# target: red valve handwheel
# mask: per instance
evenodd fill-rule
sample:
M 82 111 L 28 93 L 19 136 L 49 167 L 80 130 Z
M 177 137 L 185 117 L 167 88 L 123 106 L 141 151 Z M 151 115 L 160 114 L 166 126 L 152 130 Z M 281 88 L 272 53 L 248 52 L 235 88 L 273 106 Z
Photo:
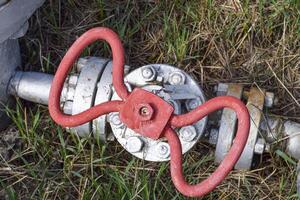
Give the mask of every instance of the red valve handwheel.
M 110 112 L 120 112 L 120 118 L 125 125 L 142 135 L 154 139 L 158 139 L 162 137 L 166 137 L 170 146 L 171 152 L 171 174 L 174 185 L 182 194 L 192 197 L 200 197 L 210 192 L 223 181 L 238 160 L 243 150 L 248 138 L 250 123 L 249 114 L 245 105 L 237 98 L 226 96 L 213 98 L 190 112 L 182 115 L 177 115 L 173 114 L 174 108 L 158 96 L 139 88 L 135 88 L 130 94 L 124 84 L 124 51 L 119 38 L 114 32 L 107 28 L 93 28 L 85 33 L 79 38 L 75 42 L 67 52 L 60 64 L 56 73 L 51 87 L 49 101 L 49 111 L 51 116 L 55 122 L 65 127 L 72 127 L 81 125 Z M 176 133 L 171 127 L 180 127 L 193 124 L 201 119 L 210 113 L 223 108 L 230 108 L 236 112 L 238 120 L 238 130 L 232 146 L 230 150 L 222 162 L 216 170 L 211 176 L 199 184 L 191 185 L 186 182 L 182 172 L 182 153 L 180 141 Z M 81 113 L 72 116 L 64 114 L 60 109 L 60 95 L 67 75 L 73 64 L 85 47 L 97 40 L 103 40 L 109 43 L 112 50 L 113 62 L 113 84 L 117 93 L 123 101 L 112 101 L 103 103 L 95 106 Z
M 74 42 L 74 43 L 67 52 L 60 64 L 55 75 L 51 86 L 48 105 L 50 114 L 54 121 L 64 127 L 72 127 L 76 126 L 81 125 L 94 119 L 101 115 L 106 114 L 112 112 L 117 112 L 123 103 L 122 101 L 112 101 L 103 103 L 89 109 L 83 112 L 72 116 L 64 114 L 60 109 L 60 98 L 64 83 L 69 71 L 77 58 L 79 57 L 84 48 L 97 40 L 102 40 L 106 41 L 110 45 L 112 50 L 113 64 L 113 84 L 115 87 L 117 94 L 124 100 L 129 94 L 125 86 L 123 81 L 124 71 L 124 50 L 121 42 L 117 34 L 111 30 L 107 28 L 95 28 L 86 32 Z

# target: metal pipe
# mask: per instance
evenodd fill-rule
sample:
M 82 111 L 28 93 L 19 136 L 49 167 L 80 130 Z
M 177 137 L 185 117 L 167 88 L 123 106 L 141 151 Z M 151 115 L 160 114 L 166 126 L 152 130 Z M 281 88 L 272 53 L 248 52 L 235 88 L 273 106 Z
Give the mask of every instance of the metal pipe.
M 17 96 L 23 99 L 33 102 L 46 105 L 48 104 L 50 89 L 53 79 L 53 75 L 43 73 L 35 72 L 24 72 L 18 71 L 11 80 L 9 84 L 8 93 L 12 95 Z

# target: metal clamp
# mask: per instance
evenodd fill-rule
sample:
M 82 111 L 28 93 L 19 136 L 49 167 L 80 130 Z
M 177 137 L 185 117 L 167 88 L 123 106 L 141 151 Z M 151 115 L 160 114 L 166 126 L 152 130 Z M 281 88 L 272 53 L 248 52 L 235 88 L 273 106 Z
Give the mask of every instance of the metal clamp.
M 122 45 L 117 35 L 109 29 L 105 28 L 94 28 L 85 33 L 79 38 L 75 42 L 68 51 L 61 62 L 57 71 L 50 91 L 49 106 L 49 112 L 54 121 L 63 126 L 72 127 L 81 125 L 90 121 L 102 115 L 112 112 L 119 112 L 119 118 L 120 122 L 141 135 L 156 140 L 165 137 L 169 143 L 171 155 L 171 174 L 174 185 L 182 194 L 192 197 L 200 197 L 212 191 L 217 185 L 221 183 L 232 169 L 239 158 L 243 150 L 247 140 L 249 132 L 249 114 L 245 105 L 237 98 L 227 96 L 214 98 L 195 108 L 186 114 L 178 115 L 174 114 L 174 110 L 173 106 L 158 96 L 141 88 L 136 88 L 131 92 L 128 91 L 124 83 L 124 53 Z M 195 185 L 191 185 L 186 182 L 182 173 L 182 155 L 181 144 L 178 136 L 173 129 L 180 127 L 191 125 L 205 117 L 210 113 L 223 108 L 230 108 L 236 112 L 238 120 L 238 128 L 236 137 L 230 150 L 215 172 L 207 179 L 200 183 Z M 60 109 L 59 103 L 60 97 L 64 82 L 71 67 L 82 51 L 85 47 L 98 39 L 103 40 L 108 42 L 112 49 L 113 61 L 113 71 L 113 85 L 116 91 L 121 100 L 116 100 L 99 104 L 87 110 L 72 116 L 64 114 Z M 185 82 L 178 74 L 174 74 L 174 83 Z M 143 74 L 149 78 L 152 71 L 146 72 Z M 132 138 L 135 143 L 139 143 L 138 138 Z M 161 151 L 165 150 L 162 146 Z

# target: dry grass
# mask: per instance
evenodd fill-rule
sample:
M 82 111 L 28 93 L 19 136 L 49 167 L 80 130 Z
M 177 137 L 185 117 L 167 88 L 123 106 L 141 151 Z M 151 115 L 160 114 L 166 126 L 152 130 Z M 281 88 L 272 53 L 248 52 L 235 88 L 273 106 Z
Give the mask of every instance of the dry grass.
M 52 73 L 71 43 L 82 33 L 92 27 L 99 26 L 107 26 L 113 28 L 121 37 L 126 50 L 127 64 L 137 67 L 149 63 L 168 63 L 179 67 L 194 75 L 209 96 L 213 96 L 212 87 L 219 82 L 232 82 L 241 83 L 248 87 L 255 85 L 273 92 L 279 97 L 279 105 L 268 111 L 285 118 L 300 121 L 300 4 L 298 0 L 280 1 L 241 1 L 237 0 L 221 1 L 179 1 L 107 1 L 95 0 L 81 1 L 69 0 L 65 1 L 49 0 L 30 21 L 31 29 L 22 42 L 24 57 L 24 70 L 40 70 Z M 174 189 L 170 179 L 167 163 L 158 164 L 145 162 L 134 158 L 128 154 L 115 142 L 104 146 L 93 139 L 81 139 L 65 133 L 50 121 L 46 107 L 27 107 L 24 103 L 11 113 L 15 123 L 12 128 L 18 130 L 23 144 L 15 150 L 11 158 L 0 162 L 0 184 L 5 189 L 3 192 L 12 199 L 164 199 L 186 199 Z M 263 161 L 255 170 L 244 172 L 235 171 L 214 191 L 203 199 L 296 199 L 295 164 L 273 153 L 264 156 Z M 190 182 L 195 182 L 208 176 L 216 168 L 213 164 L 213 148 L 200 144 L 185 156 L 185 171 Z M 84 55 L 111 56 L 106 45 L 96 44 L 85 50 Z M 209 154 L 199 155 L 200 150 Z

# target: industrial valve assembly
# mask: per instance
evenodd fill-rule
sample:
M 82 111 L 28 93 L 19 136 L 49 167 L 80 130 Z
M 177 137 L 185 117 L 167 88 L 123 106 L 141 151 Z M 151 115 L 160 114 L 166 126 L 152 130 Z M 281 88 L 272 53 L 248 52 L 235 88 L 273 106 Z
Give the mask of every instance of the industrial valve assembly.
M 206 97 L 201 88 L 191 76 L 176 67 L 164 64 L 152 64 L 131 70 L 130 66 L 124 66 L 123 48 L 116 34 L 106 28 L 94 28 L 76 40 L 63 59 L 55 75 L 33 72 L 25 72 L 17 71 L 10 80 L 8 90 L 9 94 L 37 103 L 49 105 L 50 114 L 57 123 L 67 128 L 68 131 L 77 134 L 82 137 L 95 137 L 104 142 L 115 139 L 132 155 L 144 160 L 159 162 L 170 160 L 172 178 L 177 190 L 188 196 L 201 196 L 209 192 L 221 182 L 233 167 L 237 169 L 248 169 L 252 167 L 255 156 L 262 154 L 270 149 L 271 144 L 286 137 L 283 149 L 291 156 L 300 160 L 299 136 L 300 124 L 290 121 L 284 121 L 278 118 L 272 118 L 262 112 L 265 107 L 272 107 L 276 102 L 275 94 L 253 87 L 248 90 L 241 85 L 232 83 L 226 84 L 222 83 L 216 86 L 216 98 L 206 101 Z M 215 162 L 220 164 L 219 168 L 208 180 L 197 185 L 187 185 L 182 174 L 181 155 L 189 151 L 199 140 L 204 140 L 216 146 L 215 157 Z M 87 45 L 99 39 L 107 41 L 112 47 L 113 60 L 96 57 L 80 57 L 75 64 L 77 72 L 67 75 L 71 67 L 82 51 Z M 225 107 L 225 109 L 207 117 L 209 113 Z
M 276 102 L 275 94 L 255 87 L 245 88 L 241 84 L 229 83 L 221 83 L 214 88 L 217 97 L 207 100 L 203 90 L 191 76 L 177 67 L 165 64 L 150 64 L 134 69 L 124 64 L 124 51 L 121 43 L 116 33 L 107 28 L 93 28 L 79 37 L 66 53 L 59 66 L 55 75 L 36 72 L 25 72 L 16 70 L 16 66 L 20 64 L 20 58 L 12 60 L 11 54 L 20 55 L 16 37 L 9 36 L 2 41 L 0 36 L 0 62 L 11 64 L 0 68 L 0 92 L 7 95 L 0 96 L 0 101 L 5 103 L 12 102 L 12 96 L 19 97 L 26 100 L 40 104 L 48 105 L 50 114 L 54 121 L 64 127 L 67 131 L 82 137 L 95 137 L 104 142 L 117 140 L 125 150 L 134 156 L 144 160 L 156 162 L 170 161 L 171 175 L 174 185 L 182 194 L 192 197 L 202 196 L 213 190 L 228 174 L 233 169 L 251 169 L 256 157 L 270 150 L 273 144 L 281 142 L 283 150 L 293 158 L 300 160 L 300 124 L 269 116 L 265 109 L 273 106 Z M 205 141 L 215 146 L 215 162 L 220 165 L 209 178 L 198 184 L 192 186 L 186 182 L 182 171 L 182 154 L 189 152 L 198 141 Z M 103 40 L 109 44 L 112 51 L 112 60 L 99 57 L 80 57 L 81 52 L 89 45 L 97 40 Z M 0 112 L 0 127 L 4 128 L 6 124 L 5 112 Z M 299 173 L 297 187 L 300 191 L 300 175 Z M 74 64 L 75 72 L 69 73 Z

